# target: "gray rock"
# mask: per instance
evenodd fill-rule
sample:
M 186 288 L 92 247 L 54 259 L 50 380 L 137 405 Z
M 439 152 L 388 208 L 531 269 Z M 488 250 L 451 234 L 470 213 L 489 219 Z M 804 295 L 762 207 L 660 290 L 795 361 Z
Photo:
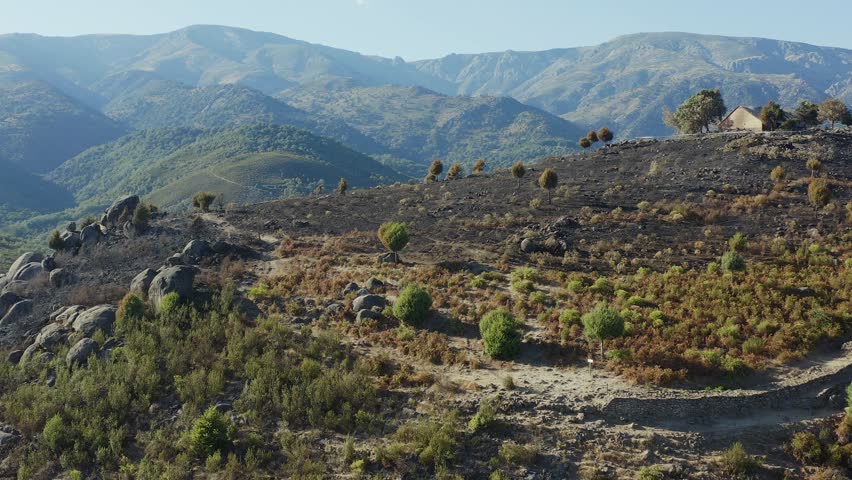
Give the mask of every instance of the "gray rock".
M 149 268 L 142 271 L 131 281 L 130 287 L 130 291 L 142 295 L 146 295 L 153 279 L 157 276 L 157 272 Z
M 19 360 L 19 364 L 23 365 L 29 362 L 33 358 L 40 348 L 38 344 L 33 343 L 33 344 L 27 347 L 23 352 Z
M 17 302 L 10 308 L 6 314 L 0 321 L 0 327 L 5 327 L 7 328 L 13 326 L 18 323 L 32 312 L 34 304 L 32 300 L 26 299 Z
M 364 309 L 357 312 L 356 318 L 356 322 L 361 322 L 367 319 L 378 319 L 380 316 L 380 314 L 371 310 Z
M 521 241 L 520 247 L 521 251 L 525 253 L 533 253 L 539 251 L 540 248 L 534 240 L 527 238 Z
M 57 268 L 56 260 L 52 257 L 46 257 L 41 263 L 42 267 L 44 271 L 49 272 Z
M 148 299 L 157 311 L 159 309 L 160 303 L 164 297 L 170 293 L 175 292 L 182 297 L 188 297 L 192 292 L 195 274 L 197 269 L 189 266 L 174 266 L 163 269 L 152 281 L 148 291 Z
M 345 309 L 343 305 L 339 303 L 332 303 L 326 307 L 326 312 L 328 315 L 335 316 L 340 315 L 344 310 Z
M 97 349 L 97 344 L 89 338 L 83 338 L 74 345 L 69 350 L 66 356 L 66 364 L 70 367 L 77 365 L 85 365 L 90 355 L 94 353 Z
M 79 232 L 65 231 L 61 236 L 63 244 L 63 248 L 66 250 L 75 250 L 79 248 L 82 244 L 81 238 Z
M 14 293 L 20 296 L 24 296 L 28 286 L 28 282 L 20 280 L 11 280 L 5 285 L 0 293 L 1 294 L 10 293 L 8 292 Z
M 77 226 L 75 222 L 71 222 L 65 227 L 65 231 L 70 232 L 76 232 L 77 230 Z
M 378 261 L 381 263 L 400 263 L 399 255 L 394 252 L 387 252 L 389 253 L 380 254 L 378 257 Z
M 184 248 L 181 252 L 185 258 L 190 261 L 187 263 L 195 264 L 199 263 L 202 259 L 215 253 L 208 242 L 201 240 L 191 240 Z
M 372 294 L 359 296 L 353 300 L 353 311 L 369 310 L 375 307 L 382 308 L 388 303 L 383 296 Z
M 17 364 L 19 363 L 24 352 L 24 350 L 17 349 L 19 350 L 14 350 L 10 352 L 7 356 L 7 361 L 12 364 Z
M 351 293 L 357 292 L 360 288 L 357 283 L 353 282 L 351 282 L 346 285 L 342 291 L 342 296 L 345 296 Z
M 135 195 L 129 195 L 117 199 L 110 207 L 106 209 L 102 219 L 104 224 L 111 225 L 115 225 L 122 219 L 122 215 L 128 214 L 132 216 L 132 215 L 140 201 L 139 197 Z
M 10 267 L 6 275 L 9 280 L 12 280 L 19 269 L 25 265 L 30 263 L 41 262 L 44 258 L 42 254 L 39 253 L 29 252 L 24 253 L 15 260 Z
M 73 277 L 70 272 L 62 268 L 58 268 L 50 272 L 49 277 L 49 284 L 55 288 L 59 288 L 66 285 L 73 283 Z
M 372 292 L 366 288 L 364 288 L 362 287 L 355 292 L 356 297 L 367 295 L 371 294 Z
M 87 308 L 83 306 L 79 305 L 75 305 L 66 308 L 59 314 L 56 317 L 54 321 L 68 328 L 72 324 L 79 314 L 87 310 Z
M 369 278 L 365 284 L 366 289 L 373 293 L 379 292 L 383 290 L 385 286 L 384 282 L 373 276 Z
M 12 292 L 7 292 L 0 295 L 0 318 L 2 318 L 14 304 L 22 299 L 16 294 Z
M 23 265 L 15 274 L 11 279 L 13 281 L 17 280 L 27 282 L 34 280 L 45 273 L 45 271 L 40 262 L 34 262 Z
M 8 282 L 8 279 L 5 273 L 0 273 L 0 290 L 2 290 Z
M 100 242 L 102 235 L 101 227 L 97 224 L 92 224 L 83 228 L 80 233 L 80 238 L 82 246 L 89 248 Z
M 125 221 L 122 227 L 122 231 L 124 235 L 128 238 L 134 238 L 142 233 L 141 227 L 135 225 L 130 221 Z
M 12 447 L 18 443 L 20 439 L 20 435 L 16 433 L 12 432 L 0 431 L 0 449 L 8 449 Z
M 79 314 L 74 320 L 72 324 L 73 330 L 80 333 L 85 337 L 91 337 L 97 330 L 101 330 L 105 333 L 109 334 L 115 321 L 116 307 L 112 305 L 100 305 L 91 308 Z
M 188 264 L 184 255 L 180 253 L 177 253 L 169 257 L 164 264 L 170 267 L 174 267 Z
M 45 349 L 50 350 L 55 346 L 63 342 L 67 339 L 67 331 L 61 324 L 51 323 L 44 327 L 37 336 L 34 343 Z

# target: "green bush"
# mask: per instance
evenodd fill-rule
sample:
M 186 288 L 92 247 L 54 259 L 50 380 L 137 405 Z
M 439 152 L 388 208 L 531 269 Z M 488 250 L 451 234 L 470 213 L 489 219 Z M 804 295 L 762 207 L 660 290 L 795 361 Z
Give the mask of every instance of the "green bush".
M 508 359 L 513 357 L 519 353 L 521 344 L 521 334 L 518 323 L 514 317 L 507 310 L 502 309 L 488 312 L 481 320 L 479 325 L 480 331 L 485 347 L 486 351 L 492 358 L 501 359 Z
M 428 292 L 420 286 L 413 284 L 408 284 L 402 291 L 393 306 L 393 315 L 402 322 L 409 325 L 418 326 L 422 324 L 428 317 L 432 304 L 432 299 Z
M 659 467 L 655 466 L 651 466 L 649 467 L 642 467 L 639 472 L 638 477 L 639 480 L 665 480 L 665 475 Z
M 625 331 L 625 324 L 624 319 L 619 312 L 608 308 L 605 304 L 599 303 L 593 310 L 587 313 L 582 316 L 582 321 L 584 328 L 584 335 L 591 340 L 597 340 L 600 342 L 602 358 L 604 353 L 603 343 L 606 339 L 610 339 L 619 337 L 623 335 Z
M 193 207 L 197 208 L 202 211 L 205 212 L 209 211 L 209 208 L 212 204 L 216 197 L 216 194 L 209 192 L 199 192 L 192 196 L 192 203 Z
M 730 238 L 728 243 L 731 251 L 741 252 L 745 250 L 748 244 L 748 237 L 738 231 Z
M 815 434 L 808 432 L 796 432 L 791 439 L 790 448 L 791 454 L 801 463 L 813 465 L 821 463 L 824 459 L 825 455 L 825 451 L 824 447 Z
M 195 421 L 189 434 L 189 439 L 193 453 L 200 457 L 205 459 L 217 452 L 226 453 L 231 446 L 231 431 L 232 427 L 229 421 L 219 412 L 214 407 L 210 407 Z
M 753 473 L 759 468 L 761 464 L 759 460 L 749 455 L 743 446 L 741 442 L 735 442 L 731 447 L 723 452 L 721 460 L 722 468 L 728 473 L 734 475 L 745 475 Z
M 159 312 L 160 316 L 164 318 L 168 317 L 176 312 L 181 306 L 181 299 L 180 295 L 176 292 L 171 292 L 166 295 L 161 299 L 159 307 Z
M 398 222 L 386 222 L 380 226 L 377 233 L 380 240 L 385 247 L 392 252 L 399 252 L 408 244 L 410 237 L 406 223 Z
M 469 429 L 475 432 L 489 427 L 495 423 L 497 412 L 495 399 L 486 399 L 481 402 L 475 415 L 471 419 L 468 424 Z
M 51 234 L 49 238 L 48 245 L 50 249 L 55 250 L 61 250 L 64 246 L 64 242 L 61 237 L 59 230 L 54 230 Z
M 146 309 L 144 301 L 135 293 L 129 292 L 122 299 L 119 303 L 116 313 L 116 333 L 120 335 L 124 335 L 136 329 L 144 318 Z
M 67 434 L 68 430 L 64 424 L 62 418 L 59 414 L 56 414 L 47 421 L 42 432 L 42 441 L 51 451 L 58 454 L 68 447 L 71 441 Z
M 498 457 L 507 464 L 518 466 L 527 466 L 534 463 L 539 453 L 539 449 L 534 445 L 522 445 L 509 440 L 501 446 L 498 451 Z
M 566 309 L 561 313 L 559 317 L 559 321 L 562 326 L 567 327 L 574 325 L 581 325 L 581 314 L 578 310 L 574 309 Z
M 727 273 L 742 271 L 746 270 L 746 262 L 743 256 L 735 251 L 728 251 L 721 257 L 721 266 L 723 271 Z

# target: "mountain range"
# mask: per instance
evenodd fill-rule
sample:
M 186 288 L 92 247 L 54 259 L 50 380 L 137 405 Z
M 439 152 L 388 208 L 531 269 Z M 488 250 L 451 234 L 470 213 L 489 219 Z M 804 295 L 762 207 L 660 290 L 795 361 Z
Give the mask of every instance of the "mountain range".
M 667 33 L 631 34 L 594 47 L 565 48 L 538 52 L 503 52 L 457 55 L 417 62 L 378 57 L 296 40 L 279 35 L 230 27 L 201 25 L 157 35 L 90 35 L 75 37 L 47 37 L 31 34 L 0 34 L 0 165 L 13 165 L 19 194 L 0 196 L 0 228 L 33 213 L 50 213 L 62 208 L 99 205 L 124 188 L 154 194 L 193 173 L 192 188 L 225 188 L 236 201 L 267 198 L 251 185 L 268 182 L 257 175 L 279 171 L 266 195 L 304 193 L 316 182 L 338 178 L 343 164 L 317 154 L 312 146 L 329 141 L 345 160 L 354 160 L 353 185 L 422 177 L 427 164 L 436 158 L 468 165 L 482 157 L 493 167 L 570 151 L 585 130 L 608 125 L 619 138 L 670 133 L 662 122 L 662 110 L 674 107 L 699 88 L 720 88 L 729 107 L 741 104 L 757 107 L 772 99 L 789 108 L 804 99 L 819 101 L 832 95 L 852 102 L 852 51 L 774 40 Z M 206 149 L 213 136 L 253 145 L 255 168 L 229 168 L 247 160 L 227 157 L 231 150 Z M 199 155 L 212 161 L 191 172 L 175 172 L 184 163 L 166 161 L 172 154 L 183 160 L 198 140 L 204 144 Z M 310 178 L 299 177 L 292 155 L 312 164 Z M 300 130 L 287 133 L 287 144 L 278 143 L 281 133 L 268 125 L 288 125 Z M 186 200 L 165 192 L 157 198 L 179 207 Z M 264 143 L 257 135 L 273 135 Z M 211 181 L 214 173 L 226 180 Z

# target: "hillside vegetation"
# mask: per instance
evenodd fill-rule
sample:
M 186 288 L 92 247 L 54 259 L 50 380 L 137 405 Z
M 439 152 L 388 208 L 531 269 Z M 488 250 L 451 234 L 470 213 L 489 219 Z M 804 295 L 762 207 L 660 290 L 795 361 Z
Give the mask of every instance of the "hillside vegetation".
M 151 194 L 151 200 L 163 208 L 186 204 L 192 194 L 203 189 L 226 194 L 222 201 L 240 203 L 273 199 L 295 194 L 310 193 L 320 181 L 331 187 L 343 176 L 354 186 L 362 187 L 401 179 L 399 175 L 368 157 L 331 140 L 288 126 L 258 124 L 208 130 L 186 129 L 168 129 L 137 132 L 105 145 L 94 148 L 68 161 L 47 177 L 71 190 L 80 204 L 108 204 L 116 197 L 126 193 Z
M 125 129 L 117 123 L 66 95 L 51 85 L 27 74 L 1 74 L 0 79 L 0 157 L 33 173 L 44 173 L 59 165 L 64 161 L 90 147 L 116 138 L 124 133 Z
M 577 140 L 584 132 L 575 125 L 540 110 L 522 104 L 510 98 L 446 96 L 420 87 L 385 86 L 379 87 L 356 86 L 351 82 L 320 82 L 300 87 L 295 87 L 281 92 L 278 97 L 301 109 L 328 117 L 339 118 L 386 148 L 394 157 L 418 165 L 423 165 L 435 158 L 461 163 L 469 167 L 479 158 L 484 158 L 498 166 L 505 166 L 515 161 L 535 158 L 575 149 Z

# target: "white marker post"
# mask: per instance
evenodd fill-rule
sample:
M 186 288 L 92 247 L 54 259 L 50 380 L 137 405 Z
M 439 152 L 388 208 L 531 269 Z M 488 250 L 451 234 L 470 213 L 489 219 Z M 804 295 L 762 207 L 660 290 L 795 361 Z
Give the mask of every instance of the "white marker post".
M 594 361 L 592 358 L 588 358 L 587 361 L 589 367 L 589 371 L 590 377 L 592 374 L 592 368 Z

